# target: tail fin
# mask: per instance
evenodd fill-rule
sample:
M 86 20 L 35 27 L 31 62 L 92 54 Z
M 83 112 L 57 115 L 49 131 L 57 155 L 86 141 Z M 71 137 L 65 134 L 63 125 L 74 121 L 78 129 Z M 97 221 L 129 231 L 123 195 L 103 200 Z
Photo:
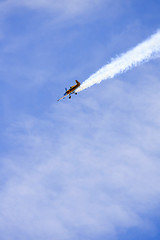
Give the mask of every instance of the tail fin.
M 78 86 L 79 84 L 80 86 L 80 82 L 77 81 L 79 80 L 75 80 Z
M 65 88 L 65 91 L 67 91 L 67 88 Z

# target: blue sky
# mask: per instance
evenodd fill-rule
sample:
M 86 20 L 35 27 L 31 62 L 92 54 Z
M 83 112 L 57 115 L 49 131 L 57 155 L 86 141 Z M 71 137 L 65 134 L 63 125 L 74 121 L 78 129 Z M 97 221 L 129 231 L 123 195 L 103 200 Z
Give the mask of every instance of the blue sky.
M 160 236 L 159 226 L 160 216 L 160 149 L 160 106 L 159 102 L 160 94 L 160 59 L 156 58 L 125 73 L 80 92 L 77 96 L 57 102 L 64 92 L 64 88 L 73 85 L 75 78 L 82 82 L 113 58 L 135 46 L 160 29 L 160 0 L 136 0 L 91 0 L 61 0 L 57 1 L 45 0 L 5 0 L 0 2 L 0 110 L 1 114 L 0 125 L 0 239 L 5 240 L 13 239 L 20 240 L 32 239 L 49 240 L 64 240 L 68 239 L 85 240 L 106 240 L 129 240 L 159 240 Z

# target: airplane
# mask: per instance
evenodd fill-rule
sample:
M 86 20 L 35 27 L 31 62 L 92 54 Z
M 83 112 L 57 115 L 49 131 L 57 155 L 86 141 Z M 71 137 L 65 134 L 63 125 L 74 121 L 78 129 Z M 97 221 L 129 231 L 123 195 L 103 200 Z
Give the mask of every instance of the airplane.
M 65 92 L 63 97 L 57 100 L 58 101 L 64 98 L 69 95 L 69 99 L 71 99 L 71 94 L 75 93 L 76 95 L 78 94 L 74 91 L 80 86 L 80 81 L 79 83 L 76 79 L 75 82 L 76 80 L 76 85 L 71 86 L 67 91 L 67 88 L 65 88 L 65 91 L 67 92 Z

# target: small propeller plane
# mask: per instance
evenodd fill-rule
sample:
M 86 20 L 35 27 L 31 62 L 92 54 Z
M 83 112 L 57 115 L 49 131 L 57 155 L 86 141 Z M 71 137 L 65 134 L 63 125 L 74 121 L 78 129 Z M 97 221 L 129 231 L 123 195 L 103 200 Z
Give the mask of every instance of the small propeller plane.
M 57 100 L 58 101 L 68 96 L 69 94 L 69 99 L 71 99 L 71 94 L 75 93 L 76 95 L 78 94 L 74 91 L 80 86 L 80 81 L 79 83 L 76 79 L 75 82 L 76 80 L 76 85 L 71 86 L 67 91 L 67 88 L 65 88 L 65 91 L 67 92 L 65 92 L 63 97 Z

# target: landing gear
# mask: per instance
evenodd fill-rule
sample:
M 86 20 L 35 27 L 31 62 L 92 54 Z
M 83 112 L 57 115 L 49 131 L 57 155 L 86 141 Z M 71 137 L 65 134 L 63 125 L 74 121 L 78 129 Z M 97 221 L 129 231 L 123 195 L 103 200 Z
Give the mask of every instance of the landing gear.
M 77 95 L 77 93 L 74 94 Z
M 71 99 L 71 96 L 69 96 L 69 99 Z

